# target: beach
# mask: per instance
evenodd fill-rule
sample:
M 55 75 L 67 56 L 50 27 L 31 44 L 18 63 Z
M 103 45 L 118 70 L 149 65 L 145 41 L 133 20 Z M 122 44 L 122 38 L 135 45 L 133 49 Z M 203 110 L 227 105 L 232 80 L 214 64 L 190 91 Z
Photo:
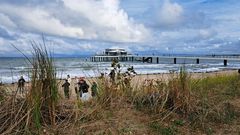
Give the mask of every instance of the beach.
M 137 89 L 143 85 L 145 84 L 143 83 L 149 80 L 161 81 L 166 82 L 170 79 L 177 76 L 178 73 L 156 73 L 154 74 L 139 74 L 132 77 L 131 82 L 131 87 L 132 85 L 133 89 Z M 232 70 L 225 70 L 212 72 L 206 73 L 188 73 L 189 77 L 193 78 L 194 79 L 202 79 L 208 77 L 212 77 L 226 75 L 226 76 L 236 74 L 238 73 L 238 70 L 234 70 L 230 69 Z M 74 100 L 77 99 L 77 96 L 75 91 L 75 87 L 77 87 L 77 84 L 76 84 L 79 78 L 84 76 L 80 76 L 78 77 L 71 78 L 70 87 L 70 100 Z M 3 87 L 9 91 L 7 91 L 9 94 L 14 93 L 15 93 L 17 89 L 17 83 L 12 83 L 14 84 L 2 84 L 1 88 L 2 87 Z M 85 78 L 84 78 L 89 86 L 89 94 L 91 94 L 91 87 L 93 82 L 99 82 L 99 77 L 87 77 Z M 64 94 L 62 86 L 63 82 L 64 84 L 64 79 L 59 79 L 58 81 L 59 86 L 59 90 L 58 88 L 61 97 L 64 98 Z M 31 83 L 30 82 L 26 82 L 25 87 L 26 91 L 31 87 Z M 106 81 L 110 81 L 109 76 L 105 76 L 105 78 L 108 80 Z

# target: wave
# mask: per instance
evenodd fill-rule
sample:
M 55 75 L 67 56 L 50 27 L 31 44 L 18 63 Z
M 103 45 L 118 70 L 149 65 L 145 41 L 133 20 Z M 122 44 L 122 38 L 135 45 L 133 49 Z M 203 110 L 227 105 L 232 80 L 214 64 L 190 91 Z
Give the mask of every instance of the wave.
M 165 64 L 161 64 L 134 62 L 122 62 L 120 63 L 122 68 L 121 68 L 123 72 L 127 70 L 127 68 L 133 66 L 135 70 L 138 74 L 146 74 L 165 73 L 169 73 L 170 71 L 174 71 L 179 72 L 181 67 L 185 67 L 186 71 L 189 72 L 213 72 L 228 69 L 240 69 L 240 63 L 238 62 L 229 62 L 227 67 L 224 67 L 223 62 L 221 61 L 204 62 L 200 64 L 172 64 L 168 61 L 164 61 L 166 62 Z M 67 75 L 70 75 L 72 77 L 78 76 L 93 77 L 100 76 L 101 72 L 102 73 L 108 74 L 112 68 L 111 66 L 111 62 L 84 62 L 78 59 L 60 59 L 62 60 L 58 60 L 53 64 L 56 66 L 57 70 L 57 77 L 60 78 L 66 78 Z M 10 68 L 8 66 L 4 65 L 0 65 L 0 81 L 7 83 L 16 82 L 21 75 L 24 75 L 25 78 L 29 79 L 28 76 L 29 72 L 32 68 L 29 66 L 22 66 L 25 64 L 22 62 L 14 63 L 10 64 L 14 67 Z

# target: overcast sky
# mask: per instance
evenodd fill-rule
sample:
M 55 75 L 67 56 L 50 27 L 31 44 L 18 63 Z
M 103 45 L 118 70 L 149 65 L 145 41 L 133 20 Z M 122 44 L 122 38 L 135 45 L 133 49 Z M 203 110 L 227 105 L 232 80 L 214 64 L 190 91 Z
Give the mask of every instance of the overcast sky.
M 14 56 L 20 54 L 10 45 L 13 44 L 23 51 L 27 53 L 31 51 L 31 41 L 41 42 L 42 34 L 46 38 L 47 44 L 57 55 L 74 55 L 93 54 L 96 52 L 101 52 L 106 48 L 124 48 L 132 52 L 140 52 L 179 53 L 203 54 L 222 53 L 240 53 L 240 0 L 0 0 L 0 57 L 5 56 Z

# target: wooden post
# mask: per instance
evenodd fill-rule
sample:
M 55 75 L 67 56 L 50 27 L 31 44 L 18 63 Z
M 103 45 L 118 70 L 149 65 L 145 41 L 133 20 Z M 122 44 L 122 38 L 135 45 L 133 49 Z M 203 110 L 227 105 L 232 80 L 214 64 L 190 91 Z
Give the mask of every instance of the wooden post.
M 178 63 L 177 62 L 177 59 L 175 57 L 174 59 L 174 64 Z
M 196 64 L 199 64 L 199 58 L 196 59 Z
M 227 60 L 225 58 L 224 62 L 224 66 L 227 66 Z

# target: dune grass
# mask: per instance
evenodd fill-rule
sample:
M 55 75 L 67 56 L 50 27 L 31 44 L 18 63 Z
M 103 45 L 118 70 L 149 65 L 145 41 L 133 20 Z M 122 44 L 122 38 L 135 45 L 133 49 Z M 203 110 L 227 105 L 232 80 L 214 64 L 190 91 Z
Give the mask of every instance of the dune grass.
M 230 102 L 231 101 L 239 97 L 240 87 L 240 79 L 238 74 L 228 75 L 222 75 L 206 77 L 202 78 L 202 77 L 193 78 L 192 75 L 186 72 L 183 67 L 179 73 L 170 74 L 168 81 L 163 81 L 164 79 L 160 78 L 153 80 L 147 80 L 144 82 L 140 82 L 136 90 L 136 88 L 131 87 L 131 78 L 128 83 L 126 81 L 124 73 L 115 75 L 115 82 L 109 81 L 109 78 L 105 77 L 101 78 L 98 82 L 99 86 L 100 96 L 92 101 L 97 102 L 105 106 L 101 106 L 103 114 L 110 110 L 114 111 L 115 110 L 123 107 L 124 105 L 133 107 L 137 111 L 143 112 L 145 116 L 149 116 L 148 125 L 152 132 L 150 133 L 163 134 L 177 134 L 178 132 L 179 125 L 184 126 L 193 132 L 196 131 L 209 134 L 214 132 L 213 127 L 223 124 L 227 124 L 231 125 L 240 115 L 239 109 Z
M 137 88 L 132 80 L 135 76 L 131 73 L 135 73 L 133 67 L 128 68 L 127 72 L 122 72 L 120 63 L 114 61 L 112 65 L 115 76 L 111 78 L 104 76 L 97 78 L 98 90 L 98 96 L 86 102 L 78 100 L 71 100 L 67 101 L 61 98 L 59 91 L 59 82 L 56 77 L 56 70 L 54 66 L 54 60 L 47 50 L 44 44 L 41 46 L 33 45 L 33 57 L 30 61 L 32 65 L 31 78 L 31 86 L 26 95 L 22 97 L 18 95 L 5 95 L 2 89 L 0 93 L 0 134 L 168 134 L 201 133 L 210 134 L 215 132 L 216 127 L 222 124 L 226 124 L 231 125 L 240 115 L 240 109 L 231 102 L 240 97 L 240 77 L 238 74 L 201 77 L 194 77 L 185 71 L 184 67 L 177 73 L 169 74 L 168 81 L 161 78 L 146 80 L 143 82 L 137 82 Z
M 1 102 L 0 113 L 0 134 L 42 134 L 44 127 L 51 127 L 54 129 L 59 126 L 57 120 L 61 119 L 59 116 L 59 112 L 64 111 L 57 108 L 59 100 L 58 85 L 56 75 L 56 70 L 53 64 L 53 60 L 46 47 L 44 41 L 43 44 L 39 44 L 33 43 L 32 45 L 33 49 L 33 53 L 32 57 L 27 57 L 28 62 L 32 64 L 31 75 L 30 88 L 26 91 L 25 95 L 19 95 L 18 93 L 11 95 L 7 97 Z M 68 117 L 67 115 L 64 117 Z

